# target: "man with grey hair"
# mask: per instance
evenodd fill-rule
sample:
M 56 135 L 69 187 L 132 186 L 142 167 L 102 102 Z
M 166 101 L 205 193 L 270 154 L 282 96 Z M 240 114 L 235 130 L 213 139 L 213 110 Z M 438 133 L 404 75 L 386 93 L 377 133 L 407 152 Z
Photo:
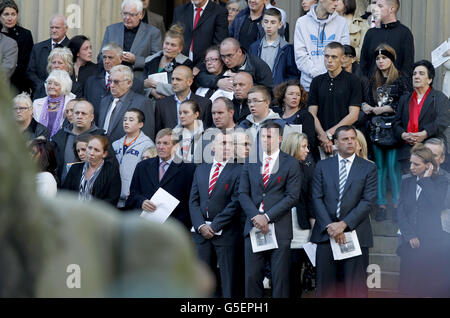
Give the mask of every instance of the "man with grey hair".
M 110 70 L 115 66 L 122 64 L 123 58 L 123 51 L 119 44 L 114 42 L 106 44 L 102 49 L 103 68 L 96 74 L 89 77 L 84 87 L 84 97 L 93 104 L 95 112 L 95 117 L 98 119 L 100 103 L 103 97 L 110 95 Z M 143 94 L 143 89 L 142 91 L 143 84 L 141 79 L 134 77 L 133 84 L 131 88 L 135 93 Z
M 111 80 L 111 85 L 110 87 L 111 95 L 104 96 L 100 102 L 99 115 L 95 120 L 98 126 L 106 131 L 108 137 L 111 143 L 121 138 L 125 133 L 122 123 L 123 115 L 131 108 L 136 108 L 140 110 L 144 113 L 146 120 L 142 132 L 153 140 L 155 135 L 155 121 L 154 106 L 149 99 L 132 91 L 131 88 L 133 81 L 133 73 L 129 67 L 124 65 L 117 65 L 110 70 Z
M 161 50 L 162 48 L 161 32 L 155 27 L 140 21 L 143 17 L 143 5 L 141 0 L 123 0 L 121 7 L 122 22 L 110 25 L 106 29 L 102 43 L 102 47 L 111 42 L 116 42 L 124 50 L 122 64 L 126 65 L 131 67 L 138 77 L 142 77 L 142 73 L 145 63 L 145 58 Z M 98 64 L 103 63 L 102 52 L 98 56 Z
M 50 39 L 35 44 L 32 50 L 30 60 L 26 74 L 31 82 L 33 93 L 33 100 L 43 96 L 34 96 L 34 94 L 43 84 L 48 76 L 47 69 L 47 60 L 50 53 L 54 48 L 67 46 L 69 40 L 66 34 L 68 30 L 68 27 L 66 19 L 63 15 L 53 15 L 50 20 Z

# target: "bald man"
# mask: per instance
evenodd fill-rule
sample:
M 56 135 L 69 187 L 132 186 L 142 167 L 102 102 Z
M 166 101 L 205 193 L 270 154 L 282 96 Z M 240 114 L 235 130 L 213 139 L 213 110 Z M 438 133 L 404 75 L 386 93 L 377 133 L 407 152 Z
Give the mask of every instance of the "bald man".
M 194 94 L 191 90 L 191 86 L 193 83 L 194 78 L 191 68 L 181 65 L 174 69 L 172 76 L 172 86 L 175 94 L 156 101 L 155 110 L 156 133 L 160 130 L 166 128 L 173 128 L 179 124 L 180 124 L 179 115 L 179 108 L 182 102 L 193 99 L 199 104 L 201 112 L 199 117 L 202 121 L 205 129 L 213 125 L 211 110 L 212 105 L 209 99 Z
M 238 124 L 247 118 L 246 117 L 250 114 L 250 112 L 247 101 L 248 95 L 249 90 L 254 87 L 253 79 L 250 73 L 242 71 L 234 75 L 233 83 L 233 87 L 234 97 L 233 101 L 234 107 L 234 121 Z

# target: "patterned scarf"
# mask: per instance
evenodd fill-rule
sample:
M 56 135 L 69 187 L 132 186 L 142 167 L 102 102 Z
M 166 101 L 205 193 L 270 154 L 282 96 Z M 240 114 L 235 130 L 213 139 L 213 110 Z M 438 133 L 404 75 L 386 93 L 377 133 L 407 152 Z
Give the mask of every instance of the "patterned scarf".
M 48 107 L 50 103 L 59 103 L 59 108 L 57 116 L 54 124 L 53 125 L 51 133 L 51 138 L 60 128 L 60 127 L 63 116 L 65 101 L 65 97 L 64 95 L 56 98 L 50 98 L 52 97 L 48 96 L 43 107 L 39 121 L 44 126 L 48 127 L 49 121 L 49 114 Z
M 86 180 L 86 174 L 89 166 L 89 162 L 87 161 L 85 162 L 80 183 L 78 199 L 84 201 L 88 201 L 92 200 L 92 194 L 93 186 L 97 178 L 101 171 L 104 164 L 104 160 L 103 160 L 99 167 L 96 170 L 89 180 Z

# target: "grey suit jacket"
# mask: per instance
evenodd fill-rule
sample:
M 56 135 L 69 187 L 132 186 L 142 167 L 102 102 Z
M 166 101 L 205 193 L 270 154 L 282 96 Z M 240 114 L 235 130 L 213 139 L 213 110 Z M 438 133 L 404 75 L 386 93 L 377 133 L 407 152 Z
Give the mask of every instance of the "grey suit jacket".
M 242 165 L 230 162 L 226 164 L 219 176 L 210 196 L 208 195 L 209 187 L 209 180 L 212 164 L 203 164 L 198 166 L 195 172 L 192 186 L 190 196 L 189 208 L 192 222 L 195 230 L 194 241 L 198 243 L 203 243 L 206 239 L 198 232 L 198 228 L 207 221 L 211 221 L 211 226 L 215 232 L 223 231 L 221 235 L 212 237 L 211 242 L 215 245 L 231 245 L 235 244 L 239 236 L 240 214 L 239 196 L 238 192 L 240 175 L 242 169 Z
M 155 134 L 155 128 L 154 107 L 150 100 L 142 95 L 134 93 L 131 89 L 121 99 L 120 109 L 115 118 L 108 129 L 107 137 L 108 137 L 111 144 L 125 135 L 123 127 L 123 119 L 125 112 L 131 108 L 136 108 L 144 112 L 145 118 L 144 126 L 142 129 L 145 135 L 154 140 Z M 110 106 L 114 99 L 114 97 L 110 94 L 102 98 L 99 111 L 98 126 L 102 129 L 104 126 L 106 117 Z
M 141 22 L 134 41 L 130 50 L 136 57 L 135 63 L 132 70 L 142 72 L 145 64 L 146 57 L 154 54 L 162 49 L 162 45 L 161 34 L 159 30 L 153 26 Z M 107 27 L 105 33 L 102 44 L 102 47 L 106 46 L 108 43 L 115 42 L 119 44 L 123 49 L 124 35 L 124 23 L 119 23 L 113 24 Z M 102 54 L 100 50 L 98 57 L 98 64 L 102 64 Z
M 2 68 L 8 80 L 15 71 L 17 65 L 18 53 L 18 47 L 16 41 L 9 37 L 5 35 L 0 33 L 0 52 Z
M 369 216 L 371 210 L 375 204 L 377 193 L 377 172 L 375 164 L 356 156 L 349 173 L 342 198 L 340 213 L 340 218 L 336 216 L 337 205 L 339 200 L 339 171 L 338 156 L 337 156 L 318 162 L 314 173 L 312 194 L 316 220 L 310 241 L 315 243 L 324 242 L 330 239 L 326 227 L 328 224 L 339 221 L 344 221 L 347 225 L 346 231 L 356 230 L 359 242 L 361 247 L 373 247 L 373 242 L 372 231 Z
M 248 236 L 253 226 L 251 219 L 261 213 L 258 208 L 264 199 L 264 213 L 268 215 L 271 223 L 274 223 L 277 240 L 292 240 L 292 218 L 291 209 L 295 206 L 298 201 L 301 185 L 301 178 L 300 174 L 299 163 L 296 159 L 281 151 L 270 176 L 266 188 L 264 188 L 262 172 L 261 173 L 262 164 L 258 158 L 258 163 L 249 163 L 247 159 L 242 172 L 239 187 L 239 199 L 241 206 L 247 217 L 243 235 Z

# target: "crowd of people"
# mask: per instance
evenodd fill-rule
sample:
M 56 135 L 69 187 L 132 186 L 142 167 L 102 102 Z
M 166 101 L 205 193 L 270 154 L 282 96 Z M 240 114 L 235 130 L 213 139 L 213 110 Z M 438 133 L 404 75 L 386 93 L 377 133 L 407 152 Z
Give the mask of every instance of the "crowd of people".
M 397 250 L 402 259 L 400 289 L 403 294 L 422 296 L 450 296 L 450 232 L 445 228 L 443 211 L 450 208 L 449 175 L 445 170 L 446 146 L 445 131 L 450 124 L 450 103 L 448 97 L 432 87 L 436 71 L 428 60 L 414 61 L 414 39 L 411 31 L 397 19 L 400 0 L 371 0 L 364 16 L 357 16 L 356 0 L 302 0 L 302 13 L 295 25 L 293 44 L 289 43 L 286 13 L 269 0 L 193 0 L 176 8 L 171 26 L 167 31 L 161 17 L 150 11 L 149 0 L 124 0 L 121 7 L 122 22 L 107 26 L 96 64 L 90 39 L 84 35 L 67 38 L 68 25 L 64 16 L 55 14 L 49 21 L 50 39 L 34 44 L 30 31 L 18 26 L 19 8 L 13 0 L 3 0 L 0 5 L 2 68 L 16 95 L 12 103 L 18 127 L 29 142 L 30 151 L 40 170 L 36 178 L 40 195 L 52 197 L 60 190 L 74 191 L 81 201 L 103 200 L 124 213 L 155 212 L 159 206 L 150 200 L 160 187 L 180 201 L 170 217 L 179 221 L 190 231 L 199 256 L 217 276 L 216 297 L 264 297 L 264 280 L 270 280 L 273 297 L 301 297 L 302 290 L 315 289 L 318 297 L 367 297 L 366 272 L 373 240 L 370 215 L 373 211 L 377 223 L 387 219 L 389 189 L 394 222 L 398 222 L 402 243 Z M 334 260 L 330 241 L 345 245 L 350 231 L 356 231 L 362 255 L 342 260 Z M 255 232 L 275 239 L 278 247 L 256 253 L 250 235 Z M 308 241 L 316 244 L 316 267 L 312 266 L 303 248 Z

